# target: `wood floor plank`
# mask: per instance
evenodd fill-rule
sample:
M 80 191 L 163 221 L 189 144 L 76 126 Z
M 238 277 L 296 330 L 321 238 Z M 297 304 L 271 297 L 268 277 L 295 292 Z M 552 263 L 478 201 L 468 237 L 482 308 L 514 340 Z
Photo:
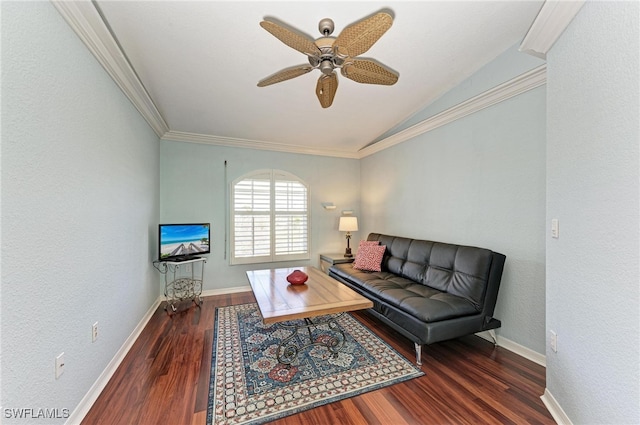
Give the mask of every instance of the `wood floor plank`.
M 369 424 L 373 425 L 377 424 L 382 425 L 386 424 L 403 425 L 407 425 L 410 423 L 394 407 L 385 396 L 385 392 L 381 391 L 376 391 L 354 398 L 353 402 L 366 419 Z
M 201 362 L 201 366 L 197 384 L 196 402 L 194 410 L 194 413 L 207 409 L 210 379 L 210 374 L 212 358 L 211 350 L 203 349 Z M 211 347 L 213 342 L 213 329 L 206 329 L 204 332 L 205 337 L 203 343 L 203 347 Z
M 190 423 L 192 425 L 205 425 L 206 423 L 206 418 L 207 414 L 206 410 L 200 412 L 194 413 L 192 419 Z
M 277 420 L 273 424 L 283 425 L 326 424 L 356 425 L 383 424 L 555 424 L 540 399 L 545 387 L 545 368 L 478 337 L 471 336 L 424 347 L 423 352 L 423 366 L 424 376 Z M 106 424 L 153 424 L 164 423 L 205 425 L 207 412 L 215 313 L 217 307 L 255 302 L 252 292 L 205 297 L 200 308 L 188 303 L 179 307 L 178 312 L 170 316 L 164 310 L 164 304 L 159 307 L 84 419 L 83 425 Z M 365 312 L 355 312 L 354 316 L 409 360 L 415 360 L 413 343 Z

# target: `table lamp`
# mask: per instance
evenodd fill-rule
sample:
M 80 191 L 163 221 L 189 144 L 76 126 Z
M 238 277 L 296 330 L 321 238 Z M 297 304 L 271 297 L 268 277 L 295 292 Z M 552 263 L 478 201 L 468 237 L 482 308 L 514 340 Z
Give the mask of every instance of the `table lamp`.
M 346 235 L 347 245 L 345 252 L 344 257 L 353 257 L 350 246 L 351 231 L 358 231 L 357 217 L 350 216 L 346 217 L 340 217 L 339 226 L 339 231 L 347 231 Z

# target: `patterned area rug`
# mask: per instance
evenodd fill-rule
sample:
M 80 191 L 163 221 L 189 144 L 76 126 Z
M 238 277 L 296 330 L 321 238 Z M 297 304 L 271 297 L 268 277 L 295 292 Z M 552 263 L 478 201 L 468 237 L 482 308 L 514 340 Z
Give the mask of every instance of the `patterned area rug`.
M 300 351 L 298 357 L 288 367 L 278 362 L 276 353 L 279 342 L 295 333 L 277 324 L 265 326 L 255 303 L 217 308 L 216 313 L 207 419 L 207 424 L 255 424 L 270 421 L 322 405 L 347 398 L 423 375 L 420 370 L 349 314 L 342 314 L 336 320 L 345 335 L 344 344 L 336 357 L 324 346 L 313 345 Z M 325 324 L 316 328 L 312 327 L 311 336 L 314 342 L 320 342 L 339 333 Z M 306 328 L 294 336 L 300 346 L 310 345 L 310 336 Z

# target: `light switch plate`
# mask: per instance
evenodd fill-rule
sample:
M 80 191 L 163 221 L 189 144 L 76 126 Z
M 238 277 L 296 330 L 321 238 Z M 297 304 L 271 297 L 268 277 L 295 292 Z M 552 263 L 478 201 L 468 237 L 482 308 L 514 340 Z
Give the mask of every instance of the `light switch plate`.
M 64 372 L 65 361 L 64 360 L 64 352 L 62 353 L 56 357 L 55 362 L 55 378 L 58 379 Z

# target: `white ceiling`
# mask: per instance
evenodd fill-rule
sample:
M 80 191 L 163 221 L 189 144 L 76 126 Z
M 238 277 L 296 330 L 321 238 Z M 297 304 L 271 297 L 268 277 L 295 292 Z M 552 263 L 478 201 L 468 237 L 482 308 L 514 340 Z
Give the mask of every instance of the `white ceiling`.
M 348 2 L 326 1 L 260 1 L 98 1 L 99 9 L 153 103 L 169 128 L 171 134 L 181 134 L 184 140 L 225 140 L 225 144 L 294 151 L 311 151 L 340 156 L 350 156 L 436 99 L 504 51 L 522 40 L 544 1 L 426 1 Z M 338 89 L 332 107 L 322 109 L 314 92 L 320 71 L 316 70 L 297 78 L 262 88 L 256 86 L 259 80 L 283 68 L 308 63 L 304 55 L 287 46 L 259 26 L 264 17 L 272 17 L 316 39 L 320 36 L 317 28 L 319 20 L 329 16 L 335 23 L 334 37 L 346 26 L 382 9 L 391 10 L 394 16 L 393 26 L 363 57 L 376 59 L 399 73 L 399 81 L 393 86 L 363 85 L 339 76 Z

